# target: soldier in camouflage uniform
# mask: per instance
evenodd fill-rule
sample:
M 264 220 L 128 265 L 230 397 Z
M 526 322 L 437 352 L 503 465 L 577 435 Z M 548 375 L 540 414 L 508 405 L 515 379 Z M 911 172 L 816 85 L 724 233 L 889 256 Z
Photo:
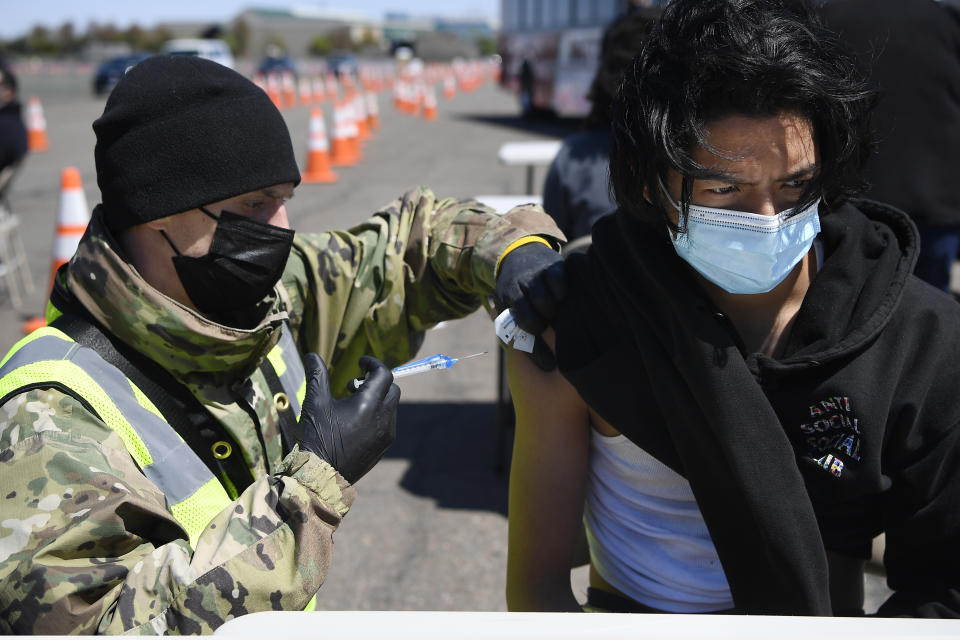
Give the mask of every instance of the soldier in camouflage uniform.
M 252 611 L 304 609 L 323 583 L 332 555 L 332 534 L 355 498 L 353 483 L 375 463 L 392 441 L 397 395 L 386 368 L 411 359 L 431 324 L 471 313 L 494 291 L 500 262 L 528 278 L 550 264 L 542 245 L 562 242 L 562 234 L 539 208 L 520 207 L 501 217 L 478 202 L 439 199 L 427 189 L 413 189 L 350 231 L 296 235 L 264 297 L 241 308 L 213 307 L 201 298 L 203 283 L 184 279 L 191 272 L 209 278 L 207 294 L 216 299 L 219 272 L 173 268 L 183 252 L 203 261 L 189 237 L 190 226 L 214 216 L 201 236 L 225 257 L 224 228 L 282 239 L 286 220 L 282 200 L 299 180 L 285 124 L 264 94 L 236 73 L 199 59 L 156 57 L 137 65 L 118 85 L 97 124 L 97 171 L 103 198 L 73 259 L 59 275 L 48 318 L 76 309 L 114 341 L 156 363 L 193 397 L 233 445 L 249 476 L 212 468 L 226 503 L 194 532 L 176 515 L 172 500 L 149 477 L 129 433 L 115 428 L 96 402 L 63 381 L 39 378 L 30 385 L 4 383 L 30 335 L 8 354 L 0 374 L 0 631 L 7 633 L 209 633 L 227 620 Z M 281 406 L 263 371 L 286 334 L 296 358 L 275 365 L 278 372 L 315 352 L 330 366 L 330 374 L 314 355 L 295 439 L 284 437 Z M 146 121 L 163 123 L 146 136 L 154 147 L 141 172 L 117 160 L 139 152 L 128 140 Z M 345 384 L 365 370 L 378 379 L 376 393 L 349 395 Z M 140 405 L 162 415 L 131 382 Z M 265 279 L 253 263 L 251 284 Z M 182 455 L 152 465 L 179 465 Z M 239 131 L 245 121 L 255 123 L 250 134 Z M 142 241 L 163 235 L 163 244 Z M 225 124 L 220 132 L 207 116 Z M 243 106 L 232 111 L 222 100 Z

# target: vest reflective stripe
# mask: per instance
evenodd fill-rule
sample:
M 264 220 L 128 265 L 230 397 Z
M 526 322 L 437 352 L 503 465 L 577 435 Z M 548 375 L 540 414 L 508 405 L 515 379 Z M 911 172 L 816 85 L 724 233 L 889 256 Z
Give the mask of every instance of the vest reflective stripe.
M 299 419 L 306 389 L 306 377 L 302 362 L 294 341 L 291 335 L 289 324 L 285 322 L 278 342 L 267 355 L 267 359 L 273 368 L 290 403 L 290 410 L 294 410 L 294 415 Z M 317 603 L 317 594 L 314 595 L 305 607 L 303 611 L 315 611 Z
M 290 333 L 289 325 L 284 323 L 280 338 L 268 355 L 268 360 L 272 366 L 291 404 L 291 408 L 298 420 L 301 410 L 306 388 L 306 375 L 295 343 Z
M 163 418 L 151 401 L 118 369 L 107 362 L 93 350 L 79 345 L 57 329 L 47 327 L 34 332 L 17 344 L 0 367 L 0 397 L 5 397 L 18 389 L 56 382 L 77 393 L 119 437 L 146 477 L 165 494 L 171 512 L 190 537 L 191 547 L 210 520 L 231 502 L 224 489 L 201 460 Z

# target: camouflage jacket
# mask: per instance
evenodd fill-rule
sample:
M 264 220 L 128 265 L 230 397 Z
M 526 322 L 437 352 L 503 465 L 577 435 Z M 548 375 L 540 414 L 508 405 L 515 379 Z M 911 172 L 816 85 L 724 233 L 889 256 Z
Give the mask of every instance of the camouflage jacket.
M 473 201 L 438 200 L 429 190 L 414 189 L 350 231 L 299 235 L 265 322 L 248 332 L 217 325 L 152 289 L 119 254 L 96 212 L 65 276 L 68 289 L 108 330 L 171 372 L 233 436 L 257 478 L 204 530 L 193 549 L 158 489 L 145 478 L 116 434 L 76 399 L 55 389 L 36 389 L 13 395 L 0 408 L 0 484 L 3 490 L 0 524 L 0 631 L 43 634 L 94 633 L 208 633 L 232 617 L 259 610 L 302 610 L 323 582 L 332 554 L 332 535 L 355 496 L 354 489 L 323 460 L 296 447 L 284 456 L 276 411 L 257 366 L 277 340 L 279 323 L 288 320 L 301 353 L 316 351 L 328 363 L 335 393 L 359 373 L 358 356 L 370 353 L 392 366 L 411 358 L 431 324 L 471 313 L 493 289 L 496 260 L 511 241 L 531 233 L 562 241 L 560 232 L 540 208 L 520 207 L 501 217 Z

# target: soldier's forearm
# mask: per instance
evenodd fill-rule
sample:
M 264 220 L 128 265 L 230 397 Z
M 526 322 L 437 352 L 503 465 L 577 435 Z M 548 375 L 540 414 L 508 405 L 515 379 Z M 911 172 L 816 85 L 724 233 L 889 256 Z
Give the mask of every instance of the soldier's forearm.
M 431 266 L 443 280 L 456 283 L 461 291 L 479 296 L 490 295 L 495 284 L 496 266 L 508 247 L 524 236 L 540 236 L 553 245 L 566 240 L 553 220 L 537 205 L 527 205 L 516 207 L 502 216 L 485 205 L 472 200 L 448 200 L 434 202 L 426 235 L 431 245 L 427 249 Z
M 188 571 L 180 575 L 183 583 L 170 589 L 172 597 L 167 608 L 161 612 L 145 611 L 145 615 L 155 614 L 149 622 L 141 621 L 140 630 L 151 633 L 209 633 L 231 617 L 266 610 L 302 610 L 320 587 L 326 577 L 332 554 L 332 534 L 354 498 L 354 491 L 336 471 L 313 455 L 295 450 L 281 464 L 279 475 L 258 480 L 212 522 L 198 540 Z M 134 606 L 147 604 L 142 598 Z

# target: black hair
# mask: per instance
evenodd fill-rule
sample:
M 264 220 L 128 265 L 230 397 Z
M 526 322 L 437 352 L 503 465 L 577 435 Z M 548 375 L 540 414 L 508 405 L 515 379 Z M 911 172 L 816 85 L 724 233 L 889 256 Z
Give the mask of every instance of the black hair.
M 806 0 L 671 0 L 623 80 L 614 100 L 610 165 L 611 187 L 621 211 L 676 229 L 670 221 L 660 185 L 670 168 L 683 175 L 681 194 L 681 228 L 685 225 L 693 179 L 705 169 L 693 160 L 692 150 L 698 145 L 720 156 L 705 140 L 705 127 L 709 122 L 730 115 L 764 118 L 793 112 L 810 121 L 820 158 L 819 170 L 801 196 L 794 211 L 800 211 L 822 197 L 829 208 L 866 189 L 861 170 L 873 146 L 868 117 L 875 99 L 853 61 L 844 54 L 835 36 L 822 27 L 818 15 Z M 648 198 L 657 205 L 650 208 Z
M 623 15 L 616 20 L 607 28 L 602 39 L 600 64 L 594 76 L 587 97 L 591 104 L 591 108 L 583 123 L 586 129 L 605 129 L 610 127 L 611 108 L 615 93 L 624 73 L 640 50 L 651 30 L 659 13 L 659 9 L 642 9 L 638 8 Z

